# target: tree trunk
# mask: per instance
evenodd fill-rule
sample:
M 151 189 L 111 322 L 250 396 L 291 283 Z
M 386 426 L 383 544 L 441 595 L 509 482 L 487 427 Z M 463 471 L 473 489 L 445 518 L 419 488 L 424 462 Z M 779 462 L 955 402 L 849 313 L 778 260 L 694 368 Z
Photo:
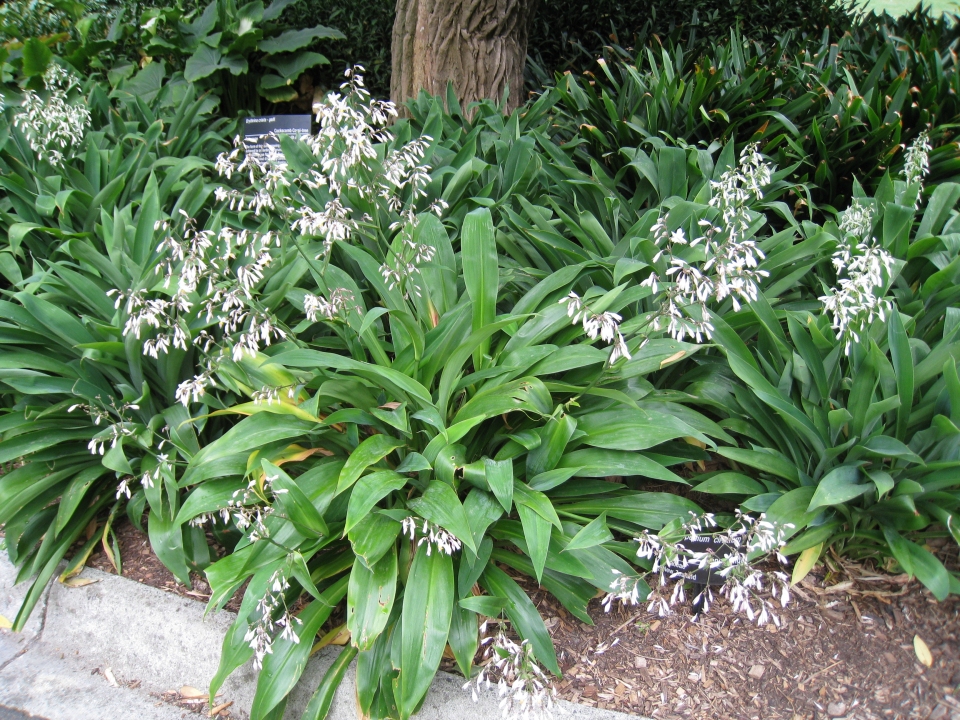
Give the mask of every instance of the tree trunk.
M 448 82 L 452 82 L 458 98 L 464 106 L 473 101 L 488 99 L 500 100 L 505 88 L 510 88 L 506 111 L 512 111 L 524 101 L 523 74 L 526 58 L 529 25 L 538 0 L 397 0 L 397 11 L 393 30 L 391 96 L 398 105 L 417 96 L 420 90 L 437 95 L 445 94 Z

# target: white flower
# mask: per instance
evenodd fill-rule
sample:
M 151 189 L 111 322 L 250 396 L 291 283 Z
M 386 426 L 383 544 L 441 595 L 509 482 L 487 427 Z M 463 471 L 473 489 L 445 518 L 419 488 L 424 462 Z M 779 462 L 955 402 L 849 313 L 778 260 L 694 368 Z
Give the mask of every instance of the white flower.
M 495 679 L 502 719 L 513 718 L 528 720 L 549 720 L 561 708 L 555 703 L 556 691 L 551 680 L 536 662 L 532 647 L 527 639 L 518 644 L 500 632 L 493 638 L 485 638 L 482 643 L 488 645 L 483 655 L 487 660 L 480 667 L 480 671 L 475 679 L 467 682 L 462 688 L 471 690 L 474 702 L 479 701 L 480 691 L 492 689 Z
M 619 325 L 622 319 L 619 314 L 610 312 L 594 313 L 590 309 L 576 293 L 572 292 L 560 300 L 559 304 L 566 304 L 568 317 L 572 318 L 572 324 L 582 323 L 585 332 L 590 339 L 596 339 L 598 335 L 604 341 L 613 345 L 609 361 L 611 365 L 621 358 L 631 359 L 625 340 L 619 330 Z
M 411 541 L 415 540 L 418 532 L 421 536 L 416 546 L 427 544 L 426 554 L 429 556 L 434 547 L 445 554 L 452 555 L 461 549 L 462 545 L 459 539 L 439 526 L 424 520 L 422 526 L 418 530 L 419 518 L 413 516 L 409 516 L 402 521 L 402 531 L 405 535 L 409 535 Z
M 71 104 L 68 99 L 68 92 L 77 83 L 61 65 L 51 64 L 44 74 L 44 81 L 49 93 L 48 98 L 41 98 L 36 92 L 29 90 L 25 92 L 20 110 L 13 118 L 13 123 L 22 133 L 40 160 L 45 160 L 55 166 L 62 166 L 69 152 L 77 148 L 82 142 L 90 121 L 90 113 L 82 103 Z
M 923 130 L 906 151 L 903 173 L 906 183 L 911 184 L 921 182 L 929 172 L 929 154 L 932 149 L 928 131 Z

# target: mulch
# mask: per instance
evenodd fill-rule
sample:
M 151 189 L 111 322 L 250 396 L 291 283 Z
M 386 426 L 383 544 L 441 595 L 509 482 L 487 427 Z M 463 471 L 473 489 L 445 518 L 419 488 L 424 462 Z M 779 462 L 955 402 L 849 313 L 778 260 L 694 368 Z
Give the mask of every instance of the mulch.
M 727 602 L 720 598 L 707 614 L 695 619 L 686 606 L 665 617 L 649 614 L 644 606 L 615 608 L 605 614 L 598 598 L 589 605 L 593 626 L 578 621 L 527 578 L 516 577 L 533 599 L 549 627 L 564 674 L 557 686 L 559 697 L 577 703 L 665 720 L 708 719 L 725 720 L 818 720 L 834 717 L 861 720 L 960 720 L 960 598 L 952 596 L 939 604 L 918 582 L 861 565 L 834 560 L 817 567 L 794 591 L 790 605 L 778 613 L 782 624 L 758 627 L 741 615 L 731 615 Z M 146 536 L 124 521 L 117 526 L 123 576 L 200 602 L 209 599 L 210 587 L 201 576 L 195 575 L 192 590 L 180 585 L 153 554 Z M 956 546 L 932 539 L 935 551 L 955 570 L 958 565 Z M 914 637 L 924 640 L 934 660 L 931 667 L 922 666 L 915 652 Z M 116 572 L 102 551 L 91 556 L 88 565 L 107 572 Z M 240 594 L 227 606 L 236 610 Z

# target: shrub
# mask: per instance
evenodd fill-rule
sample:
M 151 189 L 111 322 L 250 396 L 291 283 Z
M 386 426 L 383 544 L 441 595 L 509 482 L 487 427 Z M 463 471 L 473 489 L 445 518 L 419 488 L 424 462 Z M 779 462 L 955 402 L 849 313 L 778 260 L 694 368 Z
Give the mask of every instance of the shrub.
M 20 466 L 0 478 L 0 521 L 4 526 L 6 552 L 19 569 L 17 581 L 34 580 L 13 626 L 20 628 L 73 543 L 83 540 L 62 578 L 78 572 L 98 541 L 109 547 L 113 522 L 124 507 L 138 525 L 147 501 L 152 509 L 149 532 L 156 552 L 184 583 L 189 583 L 187 561 L 196 570 L 210 561 L 205 538 L 198 530 L 185 533 L 171 522 L 180 503 L 177 491 L 161 496 L 159 477 L 170 473 L 162 458 L 174 451 L 189 455 L 200 447 L 175 394 L 178 383 L 192 374 L 191 354 L 176 350 L 158 361 L 142 357 L 142 344 L 134 337 L 123 339 L 123 324 L 108 292 L 112 287 L 155 282 L 154 224 L 162 211 L 200 213 L 213 190 L 196 171 L 212 163 L 201 157 L 222 146 L 230 124 L 210 119 L 210 98 L 195 98 L 193 87 L 158 86 L 153 95 L 120 93 L 114 102 L 94 83 L 84 101 L 90 109 L 90 128 L 82 142 L 64 149 L 65 161 L 55 165 L 38 157 L 19 126 L 9 122 L 13 109 L 4 112 L 4 140 L 0 156 L 4 233 L 0 256 L 5 298 L 0 304 L 0 380 L 3 390 L 1 463 L 18 462 Z M 130 487 L 132 476 L 158 479 L 139 489 Z M 133 79 L 146 87 L 153 69 Z

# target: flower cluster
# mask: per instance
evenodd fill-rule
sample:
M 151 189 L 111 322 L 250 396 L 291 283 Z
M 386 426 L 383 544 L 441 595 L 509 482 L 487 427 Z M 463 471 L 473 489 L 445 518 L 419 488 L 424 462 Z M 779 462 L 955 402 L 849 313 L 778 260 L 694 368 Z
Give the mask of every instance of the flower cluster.
M 871 237 L 873 222 L 873 209 L 855 199 L 851 207 L 841 215 L 840 229 L 843 237 L 831 260 L 838 276 L 838 285 L 830 290 L 829 294 L 819 298 L 828 312 L 833 316 L 832 326 L 844 343 L 845 351 L 848 355 L 851 347 L 860 341 L 862 333 L 878 317 L 882 322 L 892 309 L 892 302 L 876 291 L 882 290 L 894 267 L 894 258 Z
M 621 358 L 631 358 L 627 345 L 619 329 L 619 325 L 622 319 L 619 314 L 610 312 L 594 313 L 575 292 L 571 292 L 558 302 L 567 306 L 567 314 L 572 320 L 572 324 L 576 325 L 582 322 L 584 330 L 590 339 L 596 339 L 598 334 L 603 341 L 613 345 L 609 360 L 611 365 Z
M 401 217 L 389 227 L 400 234 L 380 271 L 388 284 L 420 291 L 415 281 L 408 286 L 406 280 L 434 257 L 434 248 L 413 240 L 418 216 L 413 207 L 430 179 L 428 167 L 422 162 L 431 139 L 425 137 L 382 151 L 376 146 L 393 138 L 386 124 L 397 114 L 394 105 L 370 99 L 358 71 L 362 68 L 349 69 L 341 93 L 332 93 L 316 107 L 319 132 L 304 139 L 316 162 L 304 172 L 294 173 L 280 155 L 247 152 L 243 141 L 238 138 L 232 151 L 220 155 L 215 166 L 225 179 L 242 174 L 251 186 L 242 190 L 220 187 L 216 198 L 235 212 L 278 214 L 296 235 L 322 238 L 325 256 L 335 243 L 347 241 L 373 218 L 354 219 L 348 204 L 348 191 L 371 201 L 383 202 Z M 156 357 L 172 348 L 186 349 L 191 343 L 205 353 L 204 370 L 177 387 L 177 399 L 185 405 L 200 401 L 226 358 L 236 362 L 289 335 L 258 303 L 258 289 L 279 253 L 286 231 L 257 232 L 225 226 L 217 230 L 200 230 L 185 214 L 175 222 L 165 221 L 157 226 L 167 235 L 159 247 L 158 273 L 165 270 L 164 289 L 175 289 L 171 296 L 139 289 L 117 294 L 118 305 L 126 301 L 127 332 L 155 334 L 144 342 L 144 352 Z M 356 300 L 348 289 L 334 288 L 326 296 L 308 293 L 303 298 L 303 312 L 309 322 L 342 320 Z M 198 320 L 218 326 L 217 336 L 206 330 L 190 333 Z M 447 206 L 439 201 L 428 208 L 440 216 Z M 271 396 L 260 393 L 254 401 L 269 402 Z
M 427 547 L 426 553 L 429 557 L 434 546 L 440 552 L 451 555 L 460 550 L 462 546 L 461 541 L 452 534 L 440 527 L 424 519 L 422 525 L 418 528 L 421 519 L 410 515 L 402 521 L 402 532 L 410 538 L 411 542 L 416 541 L 417 547 L 426 543 Z M 416 539 L 418 533 L 421 537 L 417 542 Z
M 903 175 L 907 184 L 921 183 L 930 170 L 929 155 L 932 149 L 928 131 L 922 131 L 906 151 Z M 919 203 L 919 194 L 917 202 Z
M 290 613 L 286 603 L 285 591 L 290 587 L 282 571 L 277 570 L 268 582 L 268 590 L 255 608 L 259 616 L 255 623 L 251 623 L 243 639 L 254 652 L 254 665 L 259 671 L 267 654 L 272 654 L 272 646 L 276 636 L 299 645 L 300 639 L 295 629 L 302 621 Z
M 708 219 L 701 219 L 698 224 L 702 235 L 689 240 L 683 228 L 670 231 L 663 216 L 651 228 L 653 242 L 659 247 L 654 262 L 666 256 L 667 266 L 663 280 L 654 271 L 642 283 L 655 293 L 662 288 L 663 292 L 659 310 L 652 321 L 656 330 L 664 330 L 676 340 L 692 337 L 699 343 L 712 336 L 713 328 L 708 319 L 707 308 L 710 301 L 720 302 L 729 297 L 735 310 L 739 310 L 741 302 L 757 300 L 760 282 L 770 274 L 758 267 L 765 256 L 748 234 L 752 219 L 748 204 L 763 198 L 763 188 L 771 183 L 772 167 L 759 155 L 757 144 L 751 144 L 742 151 L 738 167 L 723 173 L 719 181 L 711 182 L 713 194 L 709 204 L 718 211 L 717 223 Z
M 691 582 L 703 587 L 693 599 L 694 605 L 706 613 L 716 598 L 711 585 L 720 584 L 719 595 L 729 597 L 734 613 L 742 613 L 762 626 L 771 620 L 777 625 L 781 624 L 771 597 L 785 607 L 789 601 L 789 578 L 784 572 L 759 570 L 753 563 L 756 558 L 774 554 L 781 563 L 787 562 L 780 552 L 785 543 L 785 531 L 789 526 L 778 527 L 761 516 L 756 519 L 738 511 L 736 521 L 727 529 L 718 532 L 716 519 L 710 514 L 695 516 L 680 526 L 678 534 L 663 530 L 659 536 L 647 532 L 635 539 L 638 544 L 637 556 L 652 561 L 651 574 L 657 578 L 656 586 L 647 598 L 649 612 L 663 616 L 669 614 L 673 605 L 686 600 L 686 584 Z M 619 576 L 602 602 L 608 613 L 615 601 L 628 605 L 637 605 L 641 600 L 638 588 L 640 579 Z
M 78 82 L 69 72 L 59 65 L 51 64 L 44 74 L 44 82 L 49 92 L 45 99 L 32 90 L 25 91 L 20 111 L 14 116 L 13 123 L 21 131 L 39 160 L 48 162 L 54 166 L 62 166 L 69 150 L 76 148 L 82 142 L 90 122 L 90 114 L 83 103 L 71 103 L 68 96 L 71 90 L 78 86 Z
M 495 683 L 500 700 L 499 705 L 503 718 L 521 718 L 525 720 L 539 720 L 543 718 L 552 718 L 558 707 L 555 702 L 556 692 L 549 678 L 536 662 L 531 645 L 527 639 L 517 644 L 501 631 L 494 637 L 487 637 L 482 642 L 488 646 L 484 653 L 485 661 L 475 679 L 466 683 L 463 687 L 471 690 L 474 703 L 479 700 L 479 691 L 491 689 Z
M 91 454 L 104 456 L 108 444 L 112 450 L 122 438 L 134 436 L 133 421 L 125 414 L 131 410 L 139 410 L 139 405 L 132 403 L 117 404 L 111 400 L 109 405 L 105 404 L 102 397 L 98 395 L 96 399 L 101 405 L 97 406 L 84 403 L 78 403 L 69 407 L 67 411 L 71 413 L 79 410 L 88 415 L 94 422 L 95 426 L 105 425 L 106 427 L 91 439 L 87 447 Z

